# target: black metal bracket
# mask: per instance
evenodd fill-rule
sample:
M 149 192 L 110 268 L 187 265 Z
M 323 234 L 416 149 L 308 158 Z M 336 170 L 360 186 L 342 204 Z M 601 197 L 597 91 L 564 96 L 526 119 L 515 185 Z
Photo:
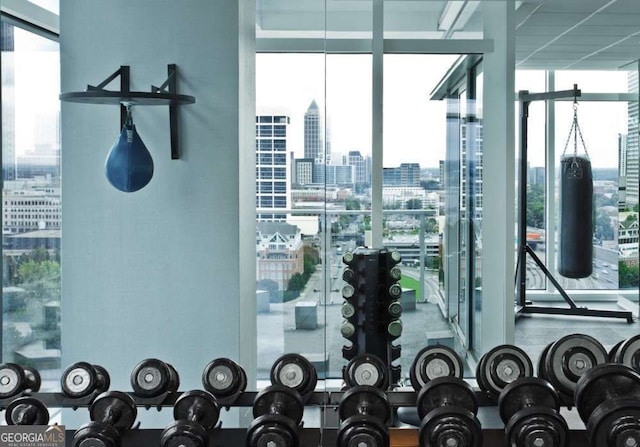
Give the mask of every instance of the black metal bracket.
M 518 97 L 520 104 L 520 128 L 519 153 L 520 157 L 519 172 L 519 196 L 518 247 L 516 274 L 516 297 L 517 311 L 516 316 L 523 314 L 544 314 L 615 318 L 626 319 L 628 323 L 633 323 L 633 314 L 629 311 L 595 310 L 584 307 L 578 307 L 561 286 L 527 243 L 526 238 L 527 170 L 528 154 L 527 150 L 528 138 L 528 116 L 529 106 L 532 101 L 568 98 L 574 98 L 574 103 L 581 95 L 581 91 L 575 83 L 572 90 L 538 93 L 530 93 L 524 90 L 519 92 Z M 527 253 L 557 289 L 569 307 L 533 306 L 526 301 L 526 259 Z
M 151 92 L 138 92 L 130 90 L 130 66 L 122 66 L 104 80 L 95 86 L 87 85 L 86 91 L 64 93 L 60 95 L 60 99 L 64 101 L 82 103 L 120 105 L 120 128 L 124 126 L 127 116 L 127 107 L 142 105 L 169 105 L 170 134 L 171 146 L 171 159 L 180 159 L 178 124 L 178 106 L 195 103 L 195 96 L 177 94 L 177 64 L 168 64 L 167 69 L 167 79 L 158 87 L 151 85 Z M 120 80 L 120 91 L 115 91 L 104 89 L 119 76 Z

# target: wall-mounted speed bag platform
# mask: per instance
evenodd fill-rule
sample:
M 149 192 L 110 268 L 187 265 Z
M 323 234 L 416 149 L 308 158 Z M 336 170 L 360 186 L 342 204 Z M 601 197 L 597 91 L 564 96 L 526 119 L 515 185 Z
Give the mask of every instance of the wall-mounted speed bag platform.
M 558 269 L 560 275 L 569 278 L 584 278 L 592 275 L 593 246 L 593 235 L 594 231 L 593 218 L 593 179 L 590 159 L 585 155 L 568 155 L 561 158 L 560 187 L 560 207 Z

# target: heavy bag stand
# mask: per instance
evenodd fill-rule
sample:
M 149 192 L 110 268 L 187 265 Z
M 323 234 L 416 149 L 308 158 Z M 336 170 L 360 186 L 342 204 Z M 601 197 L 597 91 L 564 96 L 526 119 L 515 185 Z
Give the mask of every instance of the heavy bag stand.
M 557 315 L 619 318 L 626 319 L 628 323 L 633 323 L 633 314 L 629 311 L 622 311 L 591 309 L 577 306 L 528 244 L 526 240 L 527 171 L 528 116 L 529 106 L 532 101 L 571 98 L 581 97 L 581 92 L 575 83 L 572 90 L 538 93 L 530 93 L 524 90 L 518 92 L 518 97 L 520 104 L 520 128 L 519 153 L 520 157 L 519 172 L 520 181 L 519 186 L 518 250 L 516 272 L 516 303 L 517 307 L 516 317 L 526 314 L 550 314 Z M 527 253 L 555 287 L 569 306 L 568 308 L 564 307 L 541 306 L 528 303 L 526 299 L 526 259 Z

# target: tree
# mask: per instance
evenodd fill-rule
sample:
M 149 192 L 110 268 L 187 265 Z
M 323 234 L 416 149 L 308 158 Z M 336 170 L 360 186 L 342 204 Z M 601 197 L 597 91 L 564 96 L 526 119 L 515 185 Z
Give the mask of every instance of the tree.
M 428 233 L 439 233 L 439 227 L 437 222 L 435 218 L 430 218 L 426 220 L 425 225 L 425 232 Z
M 619 263 L 619 288 L 635 288 L 639 287 L 640 283 L 640 265 L 627 265 L 625 262 L 621 261 Z
M 536 184 L 529 187 L 527 194 L 527 201 L 526 224 L 528 226 L 536 228 L 544 229 L 544 214 L 545 204 L 544 189 L 543 185 Z
M 432 191 L 441 189 L 441 184 L 439 181 L 433 180 L 422 180 L 421 182 L 420 180 L 420 185 L 423 189 L 428 190 L 432 190 Z
M 345 200 L 345 209 L 348 210 L 360 210 L 361 208 L 361 203 L 359 199 L 351 197 L 347 197 Z
M 613 229 L 611 225 L 611 217 L 604 213 L 600 213 L 596 216 L 595 223 L 595 235 L 597 239 L 604 240 L 614 240 L 614 233 Z
M 299 273 L 294 273 L 296 274 L 293 274 L 289 281 L 289 283 L 287 289 L 289 291 L 301 291 L 305 286 L 307 281 L 306 280 L 303 276 L 303 275 Z
M 414 198 L 415 199 L 410 199 L 406 201 L 405 205 L 406 209 L 413 210 L 418 210 L 422 209 L 422 202 L 420 199 Z

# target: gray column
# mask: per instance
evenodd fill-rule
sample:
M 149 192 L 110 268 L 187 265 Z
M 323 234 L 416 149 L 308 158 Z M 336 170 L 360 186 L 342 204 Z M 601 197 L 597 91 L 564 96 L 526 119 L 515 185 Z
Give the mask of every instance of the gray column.
M 502 2 L 483 2 L 484 37 L 494 41 L 494 51 L 485 55 L 483 61 L 484 79 L 483 104 L 483 214 L 482 231 L 483 245 L 482 262 L 483 268 L 482 343 L 485 351 L 496 345 L 513 342 L 514 336 L 514 298 L 515 242 L 515 162 L 514 109 L 515 33 L 514 22 L 514 1 L 509 0 Z

